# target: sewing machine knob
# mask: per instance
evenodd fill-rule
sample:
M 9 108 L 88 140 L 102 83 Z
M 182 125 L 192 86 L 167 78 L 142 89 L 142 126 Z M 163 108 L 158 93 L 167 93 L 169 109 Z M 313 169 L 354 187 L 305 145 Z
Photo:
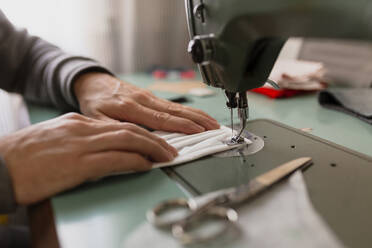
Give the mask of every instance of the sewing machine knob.
M 204 53 L 202 43 L 200 40 L 201 39 L 194 39 L 190 41 L 188 47 L 188 51 L 191 55 L 192 56 L 192 60 L 196 63 L 200 64 L 200 63 L 204 62 Z
M 188 47 L 188 51 L 191 55 L 194 62 L 200 64 L 208 62 L 212 60 L 213 58 L 214 45 L 215 39 L 213 34 L 208 34 L 210 35 L 205 35 L 195 36 L 189 43 Z

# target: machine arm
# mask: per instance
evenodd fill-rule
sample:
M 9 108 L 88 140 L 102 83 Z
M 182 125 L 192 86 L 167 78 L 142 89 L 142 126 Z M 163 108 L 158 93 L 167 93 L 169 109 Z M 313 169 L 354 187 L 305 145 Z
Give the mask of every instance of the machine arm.
M 243 107 L 247 102 L 245 91 L 259 87 L 265 83 L 284 44 L 289 37 L 345 38 L 349 39 L 372 40 L 372 2 L 368 0 L 262 0 L 185 0 L 190 40 L 188 50 L 196 64 L 197 63 L 205 84 L 224 89 L 228 98 L 228 107 L 232 109 L 238 107 L 238 112 L 242 125 L 247 121 L 242 119 L 248 116 L 248 107 Z

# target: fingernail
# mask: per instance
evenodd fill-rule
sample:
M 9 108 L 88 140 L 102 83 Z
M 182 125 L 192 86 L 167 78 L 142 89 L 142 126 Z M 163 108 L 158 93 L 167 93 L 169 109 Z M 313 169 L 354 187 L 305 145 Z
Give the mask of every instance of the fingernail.
M 171 152 L 168 152 L 167 155 L 169 161 L 173 160 L 175 157 Z
M 174 157 L 178 156 L 178 151 L 177 151 L 175 147 L 174 149 L 174 147 L 169 145 L 169 150 L 174 156 Z

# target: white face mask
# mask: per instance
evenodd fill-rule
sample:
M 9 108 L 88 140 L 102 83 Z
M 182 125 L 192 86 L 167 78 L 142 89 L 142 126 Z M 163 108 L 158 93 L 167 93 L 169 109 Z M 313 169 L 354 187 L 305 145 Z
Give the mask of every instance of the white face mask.
M 155 163 L 152 168 L 156 168 L 174 165 L 191 161 L 203 157 L 220 152 L 228 150 L 233 149 L 241 145 L 242 144 L 232 145 L 226 144 L 230 141 L 232 133 L 230 128 L 221 125 L 221 128 L 217 130 L 213 130 L 191 135 L 182 134 L 180 133 L 170 133 L 161 131 L 157 131 L 153 132 L 153 133 L 166 140 L 169 144 L 173 146 L 177 149 L 179 154 L 173 161 L 161 163 Z M 246 139 L 244 145 L 253 143 L 250 140 Z

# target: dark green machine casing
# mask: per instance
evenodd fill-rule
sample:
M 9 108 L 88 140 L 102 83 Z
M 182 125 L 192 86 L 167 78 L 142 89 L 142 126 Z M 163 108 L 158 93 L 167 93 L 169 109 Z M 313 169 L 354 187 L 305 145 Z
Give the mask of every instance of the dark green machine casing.
M 189 50 L 194 60 L 198 65 L 204 80 L 206 84 L 225 89 L 231 92 L 243 92 L 250 89 L 260 87 L 267 79 L 282 47 L 288 37 L 342 38 L 364 40 L 372 40 L 372 1 L 368 0 L 262 0 L 258 1 L 248 0 L 185 0 L 190 38 Z

